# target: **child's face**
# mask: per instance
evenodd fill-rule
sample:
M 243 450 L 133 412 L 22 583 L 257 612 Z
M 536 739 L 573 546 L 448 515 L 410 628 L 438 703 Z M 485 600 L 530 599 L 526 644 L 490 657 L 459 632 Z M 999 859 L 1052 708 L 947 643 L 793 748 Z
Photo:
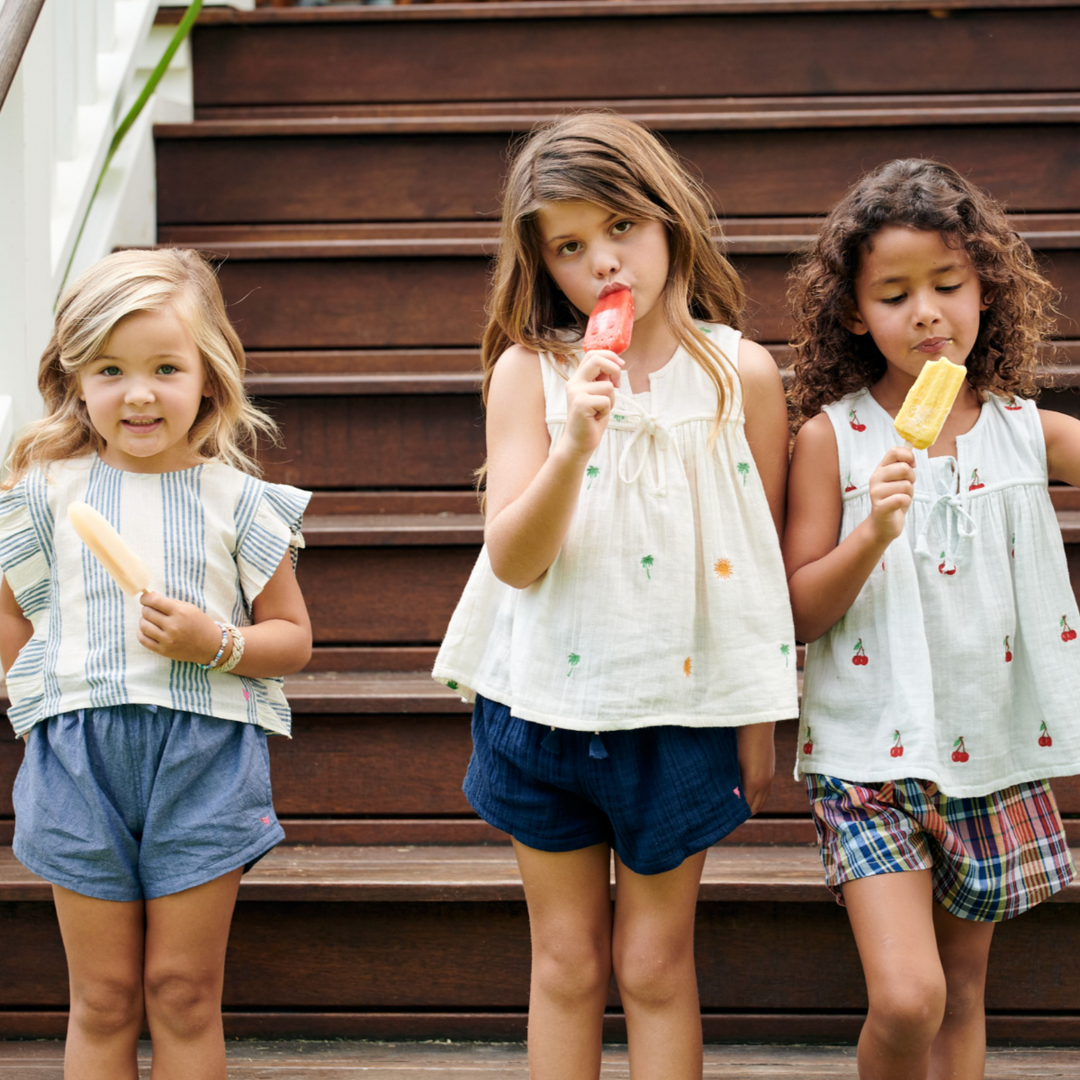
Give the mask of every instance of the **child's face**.
M 139 312 L 123 318 L 114 329 L 99 356 L 79 373 L 80 397 L 86 404 L 91 422 L 107 445 L 101 457 L 113 467 L 134 472 L 167 472 L 186 468 L 198 463 L 187 439 L 206 391 L 204 367 L 200 353 L 184 321 L 169 307 L 156 311 Z
M 855 283 L 855 309 L 847 325 L 854 334 L 869 334 L 890 365 L 915 378 L 927 360 L 940 355 L 963 366 L 977 338 L 980 315 L 988 306 L 981 283 L 963 247 L 949 247 L 939 233 L 892 225 L 884 228 L 873 236 L 869 250 L 863 250 Z
M 544 263 L 555 283 L 575 308 L 588 317 L 606 287 L 613 285 L 629 288 L 633 295 L 636 328 L 651 318 L 663 318 L 662 298 L 668 275 L 669 257 L 667 233 L 663 223 L 654 219 L 630 219 L 594 204 L 583 202 L 556 202 L 544 205 L 537 213 Z

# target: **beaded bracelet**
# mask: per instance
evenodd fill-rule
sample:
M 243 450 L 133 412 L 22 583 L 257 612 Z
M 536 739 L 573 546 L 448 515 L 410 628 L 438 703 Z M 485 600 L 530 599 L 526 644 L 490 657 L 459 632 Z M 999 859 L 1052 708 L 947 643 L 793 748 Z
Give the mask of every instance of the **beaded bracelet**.
M 231 654 L 228 659 L 218 670 L 223 674 L 231 672 L 240 662 L 244 654 L 245 640 L 239 629 L 231 624 L 224 624 L 227 630 L 232 636 L 233 645 Z
M 217 665 L 225 651 L 228 641 L 228 625 L 215 621 L 215 625 L 221 629 L 222 633 L 222 638 L 220 647 L 214 658 L 208 663 L 200 663 L 196 665 L 203 670 L 211 670 Z

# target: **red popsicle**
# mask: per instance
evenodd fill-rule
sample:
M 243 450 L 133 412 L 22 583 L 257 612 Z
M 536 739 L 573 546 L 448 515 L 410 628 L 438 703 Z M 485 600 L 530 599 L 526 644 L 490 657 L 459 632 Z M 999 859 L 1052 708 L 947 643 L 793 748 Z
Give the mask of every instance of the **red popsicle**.
M 603 349 L 620 354 L 629 347 L 633 328 L 634 310 L 632 295 L 629 289 L 620 289 L 601 298 L 591 313 L 583 340 L 584 351 Z

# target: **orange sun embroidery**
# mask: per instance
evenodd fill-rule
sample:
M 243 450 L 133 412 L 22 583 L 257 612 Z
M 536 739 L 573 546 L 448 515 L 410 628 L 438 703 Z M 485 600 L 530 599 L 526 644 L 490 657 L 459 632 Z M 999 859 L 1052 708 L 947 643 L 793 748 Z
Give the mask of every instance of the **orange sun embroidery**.
M 718 578 L 725 579 L 730 579 L 733 575 L 733 566 L 730 560 L 726 558 L 718 558 L 714 564 L 713 568 Z
M 689 677 L 691 673 L 692 668 L 692 664 L 691 657 L 687 657 L 683 664 L 683 672 L 685 677 Z

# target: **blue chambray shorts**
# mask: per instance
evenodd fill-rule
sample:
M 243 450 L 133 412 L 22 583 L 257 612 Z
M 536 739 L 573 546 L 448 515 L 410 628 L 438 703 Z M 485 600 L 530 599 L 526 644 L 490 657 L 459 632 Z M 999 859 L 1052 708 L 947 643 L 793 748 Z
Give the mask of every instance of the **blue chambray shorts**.
M 16 820 L 13 853 L 28 868 L 51 883 L 90 897 L 116 901 L 154 899 L 205 883 L 240 867 L 249 868 L 285 837 L 272 806 L 266 731 L 253 725 L 147 705 L 122 705 L 69 712 L 40 722 L 31 729 L 13 793 Z
M 472 719 L 473 751 L 463 788 L 472 807 L 485 820 L 527 846 L 549 852 L 573 851 L 602 842 L 610 843 L 628 869 L 647 876 L 675 869 L 688 857 L 712 845 L 750 817 L 750 808 L 741 793 L 735 728 L 662 726 L 603 733 L 598 745 L 591 733 L 551 728 L 512 716 L 508 707 L 477 695 Z M 605 758 L 590 757 L 590 745 L 607 753 Z

